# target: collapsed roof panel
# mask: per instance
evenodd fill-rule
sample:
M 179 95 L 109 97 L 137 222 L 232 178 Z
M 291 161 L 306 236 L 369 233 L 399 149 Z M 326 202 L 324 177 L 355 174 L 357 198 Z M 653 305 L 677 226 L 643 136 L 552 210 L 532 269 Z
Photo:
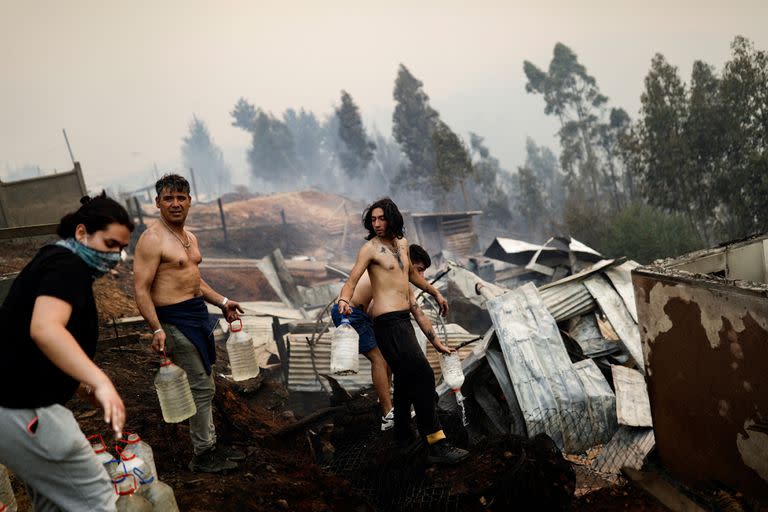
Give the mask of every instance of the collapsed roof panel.
M 589 416 L 586 396 L 559 335 L 557 324 L 542 302 L 535 287 L 529 283 L 491 300 L 487 303 L 521 410 L 524 414 L 529 436 L 544 431 L 562 448 L 568 451 L 580 451 L 584 440 L 579 438 L 580 430 L 579 426 L 561 424 L 557 418 L 563 414 L 576 418 Z
M 638 427 L 653 427 L 649 398 L 646 383 L 642 374 L 630 368 L 614 364 L 611 368 L 616 396 L 616 411 L 618 423 L 624 425 Z
M 596 363 L 591 358 L 572 364 L 589 399 L 589 411 L 592 428 L 591 432 L 593 436 L 588 445 L 595 445 L 605 443 L 610 439 L 617 429 L 616 397 Z
M 610 322 L 613 328 L 618 335 L 623 346 L 632 358 L 635 365 L 643 372 L 645 371 L 640 335 L 637 325 L 632 318 L 621 296 L 605 277 L 601 275 L 594 275 L 584 281 L 584 284 L 596 301 Z
M 579 344 L 584 355 L 588 357 L 599 357 L 616 353 L 620 351 L 621 347 L 616 341 L 612 341 L 603 336 L 598 326 L 596 318 L 594 314 L 586 314 L 572 319 L 569 326 L 568 335 Z
M 635 322 L 638 322 L 636 303 L 635 304 L 634 289 L 631 279 L 631 271 L 639 266 L 639 263 L 629 260 L 620 265 L 608 268 L 604 272 L 624 301 L 626 307 Z

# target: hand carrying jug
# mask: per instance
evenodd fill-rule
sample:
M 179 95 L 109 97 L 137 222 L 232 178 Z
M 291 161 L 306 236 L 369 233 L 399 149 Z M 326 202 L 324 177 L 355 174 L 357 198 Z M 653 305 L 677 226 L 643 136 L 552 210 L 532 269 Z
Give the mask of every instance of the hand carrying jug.
M 230 335 L 226 343 L 226 347 L 229 357 L 232 376 L 235 381 L 240 381 L 250 379 L 259 375 L 259 368 L 253 343 L 251 336 L 243 331 L 242 321 L 238 319 L 239 326 L 234 322 L 230 324 Z
M 178 423 L 196 414 L 196 408 L 186 374 L 183 369 L 172 363 L 170 359 L 166 357 L 155 377 L 154 382 L 161 408 L 164 421 L 168 423 Z
M 330 369 L 331 373 L 338 375 L 344 375 L 357 374 L 359 370 L 359 358 L 358 354 L 359 338 L 358 334 L 350 322 L 348 318 L 344 317 L 338 327 L 333 331 L 331 343 L 331 358 Z

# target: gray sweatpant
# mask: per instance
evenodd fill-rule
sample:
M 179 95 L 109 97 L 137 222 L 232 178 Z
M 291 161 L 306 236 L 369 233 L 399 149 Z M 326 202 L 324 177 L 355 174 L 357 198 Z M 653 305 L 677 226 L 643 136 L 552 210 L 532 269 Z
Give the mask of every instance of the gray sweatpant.
M 0 407 L 0 462 L 25 483 L 36 512 L 72 511 L 77 512 L 85 511 L 112 512 L 116 510 L 116 497 L 109 477 L 103 466 L 99 464 L 90 445 L 70 410 L 58 404 L 34 409 L 12 409 Z M 36 428 L 29 428 L 35 417 L 37 417 Z
M 216 435 L 212 412 L 212 403 L 215 393 L 215 384 L 213 370 L 209 376 L 205 370 L 199 353 L 197 349 L 178 328 L 170 324 L 161 324 L 166 334 L 166 351 L 176 365 L 182 368 L 186 373 L 197 411 L 189 420 L 190 435 L 195 455 L 205 452 L 216 444 Z

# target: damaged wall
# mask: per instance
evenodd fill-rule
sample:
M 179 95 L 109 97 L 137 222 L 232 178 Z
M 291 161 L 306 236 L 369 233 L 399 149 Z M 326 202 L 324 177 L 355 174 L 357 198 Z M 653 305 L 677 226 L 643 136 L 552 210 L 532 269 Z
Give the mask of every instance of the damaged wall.
M 8 183 L 0 183 L 0 228 L 57 223 L 64 214 L 77 209 L 80 205 L 79 201 L 87 192 L 79 163 L 75 163 L 74 170 Z
M 633 277 L 658 452 L 664 464 L 679 477 L 693 484 L 719 482 L 762 500 L 768 499 L 768 287 L 760 284 L 734 281 L 678 270 L 683 267 L 699 270 L 709 266 L 714 273 L 720 271 L 719 265 L 711 265 L 715 261 L 723 261 L 728 248 L 722 248 L 722 256 L 713 251 L 701 252 L 701 262 L 689 256 L 634 270 Z M 754 242 L 762 250 L 763 240 Z

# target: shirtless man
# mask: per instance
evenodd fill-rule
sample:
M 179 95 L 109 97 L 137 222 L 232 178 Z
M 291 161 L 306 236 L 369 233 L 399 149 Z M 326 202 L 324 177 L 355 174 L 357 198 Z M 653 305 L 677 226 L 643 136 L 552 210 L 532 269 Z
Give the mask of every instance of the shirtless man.
M 342 289 L 337 303 L 340 315 L 349 315 L 352 311 L 350 303 L 359 280 L 367 269 L 370 278 L 373 296 L 372 314 L 375 337 L 382 354 L 392 370 L 394 377 L 394 431 L 396 443 L 404 445 L 410 442 L 409 412 L 410 404 L 414 406 L 419 434 L 428 442 L 428 460 L 433 463 L 456 463 L 467 457 L 468 451 L 450 445 L 443 432 L 437 415 L 434 373 L 418 343 L 410 320 L 412 295 L 409 282 L 433 296 L 438 303 L 443 315 L 447 314 L 448 304 L 442 295 L 420 275 L 411 264 L 408 244 L 403 235 L 403 219 L 395 203 L 387 197 L 372 204 L 363 215 L 363 224 L 369 233 L 368 240 L 360 250 L 349 278 Z
M 160 220 L 149 226 L 139 239 L 134 256 L 135 296 L 139 310 L 153 331 L 152 348 L 159 353 L 166 353 L 186 372 L 197 410 L 189 422 L 194 455 L 189 465 L 191 471 L 217 472 L 238 467 L 234 461 L 245 459 L 245 455 L 234 448 L 217 443 L 212 414 L 212 402 L 215 392 L 215 383 L 211 367 L 216 358 L 212 332 L 217 320 L 207 312 L 205 301 L 220 307 L 228 322 L 239 319 L 238 311 L 243 312 L 237 302 L 226 298 L 215 291 L 201 278 L 199 267 L 202 258 L 196 237 L 184 227 L 191 202 L 189 182 L 181 176 L 169 173 L 156 182 L 156 205 L 160 212 Z
M 373 293 L 369 275 L 366 270 L 358 282 L 350 301 L 352 312 L 349 316 L 350 322 L 357 332 L 359 337 L 359 350 L 371 363 L 371 377 L 383 413 L 380 427 L 382 431 L 388 430 L 394 426 L 394 410 L 390 396 L 391 372 L 380 350 L 377 345 L 373 330 L 373 324 L 367 312 L 372 305 Z M 424 334 L 438 351 L 442 353 L 449 353 L 454 351 L 443 344 L 437 336 L 430 321 L 415 301 L 413 291 L 409 286 L 410 294 L 410 310 Z M 415 244 L 410 246 L 409 251 L 412 265 L 422 277 L 431 264 L 429 256 L 423 248 Z M 332 320 L 337 328 L 340 324 L 342 319 L 338 304 L 334 304 L 331 312 Z

